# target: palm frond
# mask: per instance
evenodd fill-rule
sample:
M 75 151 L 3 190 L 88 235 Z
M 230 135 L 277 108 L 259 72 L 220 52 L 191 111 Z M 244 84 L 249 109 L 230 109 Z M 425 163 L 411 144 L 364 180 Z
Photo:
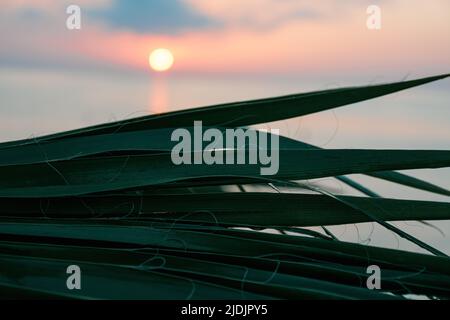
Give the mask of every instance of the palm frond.
M 12 295 L 24 298 L 105 299 L 402 299 L 411 294 L 443 299 L 450 299 L 450 258 L 442 252 L 392 225 L 392 221 L 450 219 L 450 203 L 444 202 L 388 199 L 345 176 L 356 173 L 383 179 L 401 185 L 448 196 L 450 192 L 444 188 L 393 170 L 450 167 L 450 150 L 387 150 L 323 149 L 280 135 L 279 172 L 272 176 L 261 176 L 258 165 L 212 165 L 178 166 L 172 163 L 170 153 L 174 145 L 169 137 L 174 129 L 182 127 L 191 132 L 194 121 L 201 120 L 204 126 L 224 130 L 301 116 L 360 102 L 445 78 L 449 74 L 383 85 L 335 89 L 205 107 L 137 118 L 30 139 L 0 143 L 0 296 Z M 325 228 L 326 234 L 304 228 L 362 222 L 377 222 L 434 254 L 428 255 L 340 241 Z M 363 197 L 340 195 L 300 181 L 332 176 L 367 196 Z M 83 271 L 83 291 L 68 291 L 65 284 L 67 266 L 77 264 Z M 382 290 L 369 290 L 366 285 L 366 268 L 374 263 L 382 269 Z M 230 192 L 224 186 L 241 184 L 257 186 L 268 184 L 277 191 Z M 232 151 L 247 154 L 253 146 L 247 144 Z M 284 192 L 277 186 L 296 186 L 295 192 Z M 267 229 L 279 230 L 281 234 L 270 233 Z M 305 193 L 306 188 L 318 194 Z

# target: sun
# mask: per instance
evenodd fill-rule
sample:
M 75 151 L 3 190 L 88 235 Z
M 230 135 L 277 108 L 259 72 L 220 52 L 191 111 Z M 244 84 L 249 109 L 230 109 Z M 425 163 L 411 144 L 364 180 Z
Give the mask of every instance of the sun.
M 172 66 L 174 62 L 174 58 L 173 55 L 170 50 L 163 48 L 160 48 L 153 50 L 149 56 L 149 63 L 151 68 L 156 71 L 160 72 L 169 70 Z

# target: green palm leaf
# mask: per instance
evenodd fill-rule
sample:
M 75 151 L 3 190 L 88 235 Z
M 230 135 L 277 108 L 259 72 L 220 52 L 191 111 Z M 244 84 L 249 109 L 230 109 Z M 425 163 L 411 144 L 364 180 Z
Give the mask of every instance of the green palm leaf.
M 442 195 L 450 195 L 446 189 L 392 170 L 450 167 L 450 150 L 359 150 L 345 149 L 325 150 L 280 135 L 280 165 L 278 173 L 272 176 L 261 176 L 259 165 L 173 165 L 170 154 L 174 144 L 169 138 L 173 130 L 182 127 L 192 131 L 193 122 L 200 119 L 205 127 L 234 128 L 306 115 L 378 97 L 447 77 L 446 75 L 381 85 L 335 89 L 205 107 L 137 118 L 31 139 L 0 143 L 0 296 L 11 295 L 27 298 L 102 299 L 267 299 L 403 299 L 408 293 L 442 299 L 450 298 L 450 259 L 445 254 L 388 223 L 394 220 L 450 220 L 450 203 L 440 202 L 388 199 L 345 176 L 355 172 Z M 324 226 L 375 221 L 437 255 L 433 256 L 339 241 Z M 370 197 L 341 196 L 299 181 L 322 177 L 334 177 Z M 79 293 L 69 292 L 65 286 L 66 268 L 74 263 L 83 270 L 83 290 Z M 379 291 L 368 290 L 365 283 L 367 265 L 377 264 L 383 271 L 383 289 Z M 256 188 L 267 183 L 278 192 L 228 192 L 224 185 L 252 184 Z M 300 228 L 321 225 L 327 234 Z M 237 148 L 236 153 L 257 147 L 248 144 Z M 283 193 L 281 185 L 294 187 L 292 193 Z M 284 234 L 269 233 L 265 228 L 276 229 Z M 304 193 L 308 188 L 320 194 Z

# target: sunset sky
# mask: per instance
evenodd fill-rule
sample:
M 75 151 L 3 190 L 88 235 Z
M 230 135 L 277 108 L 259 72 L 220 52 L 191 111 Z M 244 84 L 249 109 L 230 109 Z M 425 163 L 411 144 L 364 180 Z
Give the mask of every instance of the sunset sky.
M 0 14 L 0 65 L 54 68 L 99 69 L 114 69 L 140 71 L 148 71 L 147 58 L 150 50 L 159 47 L 168 47 L 174 54 L 177 60 L 172 71 L 182 73 L 307 74 L 322 75 L 342 72 L 360 74 L 418 74 L 438 72 L 450 64 L 450 2 L 446 0 L 393 0 L 389 1 L 363 0 L 338 1 L 334 0 L 309 1 L 297 0 L 213 0 L 158 0 L 133 2 L 124 0 L 81 0 L 75 1 L 53 0 L 2 0 Z M 82 30 L 70 31 L 65 28 L 66 8 L 69 4 L 76 4 L 81 7 Z M 367 9 L 371 4 L 379 5 L 382 13 L 382 29 L 376 31 L 366 29 Z
M 7 129 L 0 132 L 0 139 L 10 139 L 110 121 L 132 116 L 218 103 L 336 87 L 394 81 L 450 72 L 450 0 L 382 0 L 316 1 L 292 0 L 156 0 L 135 2 L 123 0 L 1 0 L 0 21 L 0 84 L 2 125 Z M 448 99 L 448 79 L 441 82 L 362 104 L 360 108 L 344 108 L 336 110 L 338 115 L 348 113 L 347 117 L 340 117 L 340 135 L 348 131 L 345 142 L 366 132 L 365 140 L 393 142 L 392 135 L 410 143 L 407 137 L 416 132 L 416 141 L 436 144 L 450 133 Z M 149 55 L 153 50 L 162 47 L 171 51 L 175 60 L 171 69 L 162 75 L 149 68 Z M 318 130 L 323 130 L 325 137 L 333 134 L 336 120 L 331 112 L 312 115 L 315 135 L 303 129 L 308 138 L 319 135 Z M 72 3 L 81 8 L 81 30 L 69 30 L 66 26 L 67 8 Z M 381 9 L 381 30 L 368 30 L 366 23 L 369 16 L 366 8 L 375 4 Z M 373 124 L 376 116 L 383 122 L 383 133 Z M 44 118 L 36 123 L 37 114 Z M 390 107 L 397 101 L 398 107 Z M 434 108 L 433 114 L 426 108 Z

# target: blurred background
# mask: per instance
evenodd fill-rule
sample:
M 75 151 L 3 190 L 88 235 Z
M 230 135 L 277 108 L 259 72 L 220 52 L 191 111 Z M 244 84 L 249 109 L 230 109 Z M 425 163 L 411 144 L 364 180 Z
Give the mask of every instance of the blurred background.
M 142 1 L 110 0 L 0 0 L 0 142 L 30 137 L 143 115 L 221 103 L 323 89 L 397 81 L 450 72 L 450 2 L 446 0 L 370 0 L 324 0 L 316 1 L 290 0 L 160 0 Z M 450 149 L 450 80 L 441 81 L 373 100 L 299 118 L 268 124 L 288 136 L 326 148 L 432 149 Z M 331 227 L 339 239 L 416 251 L 420 250 L 373 223 Z M 400 228 L 450 254 L 450 222 L 434 222 L 443 233 L 415 222 L 395 223 Z M 355 179 L 387 197 L 448 201 L 447 198 L 356 175 Z M 407 171 L 414 176 L 450 189 L 450 169 Z M 66 24 L 71 14 L 66 11 L 69 5 L 77 5 L 80 10 L 81 29 L 70 30 Z M 380 29 L 368 29 L 367 20 L 372 15 L 366 11 L 371 4 L 380 9 Z M 164 55 L 150 65 L 149 56 L 158 48 L 166 48 L 174 62 L 164 66 Z M 319 183 L 326 184 L 342 193 L 357 194 L 332 179 L 320 179 Z M 166 71 L 156 71 L 160 65 Z

